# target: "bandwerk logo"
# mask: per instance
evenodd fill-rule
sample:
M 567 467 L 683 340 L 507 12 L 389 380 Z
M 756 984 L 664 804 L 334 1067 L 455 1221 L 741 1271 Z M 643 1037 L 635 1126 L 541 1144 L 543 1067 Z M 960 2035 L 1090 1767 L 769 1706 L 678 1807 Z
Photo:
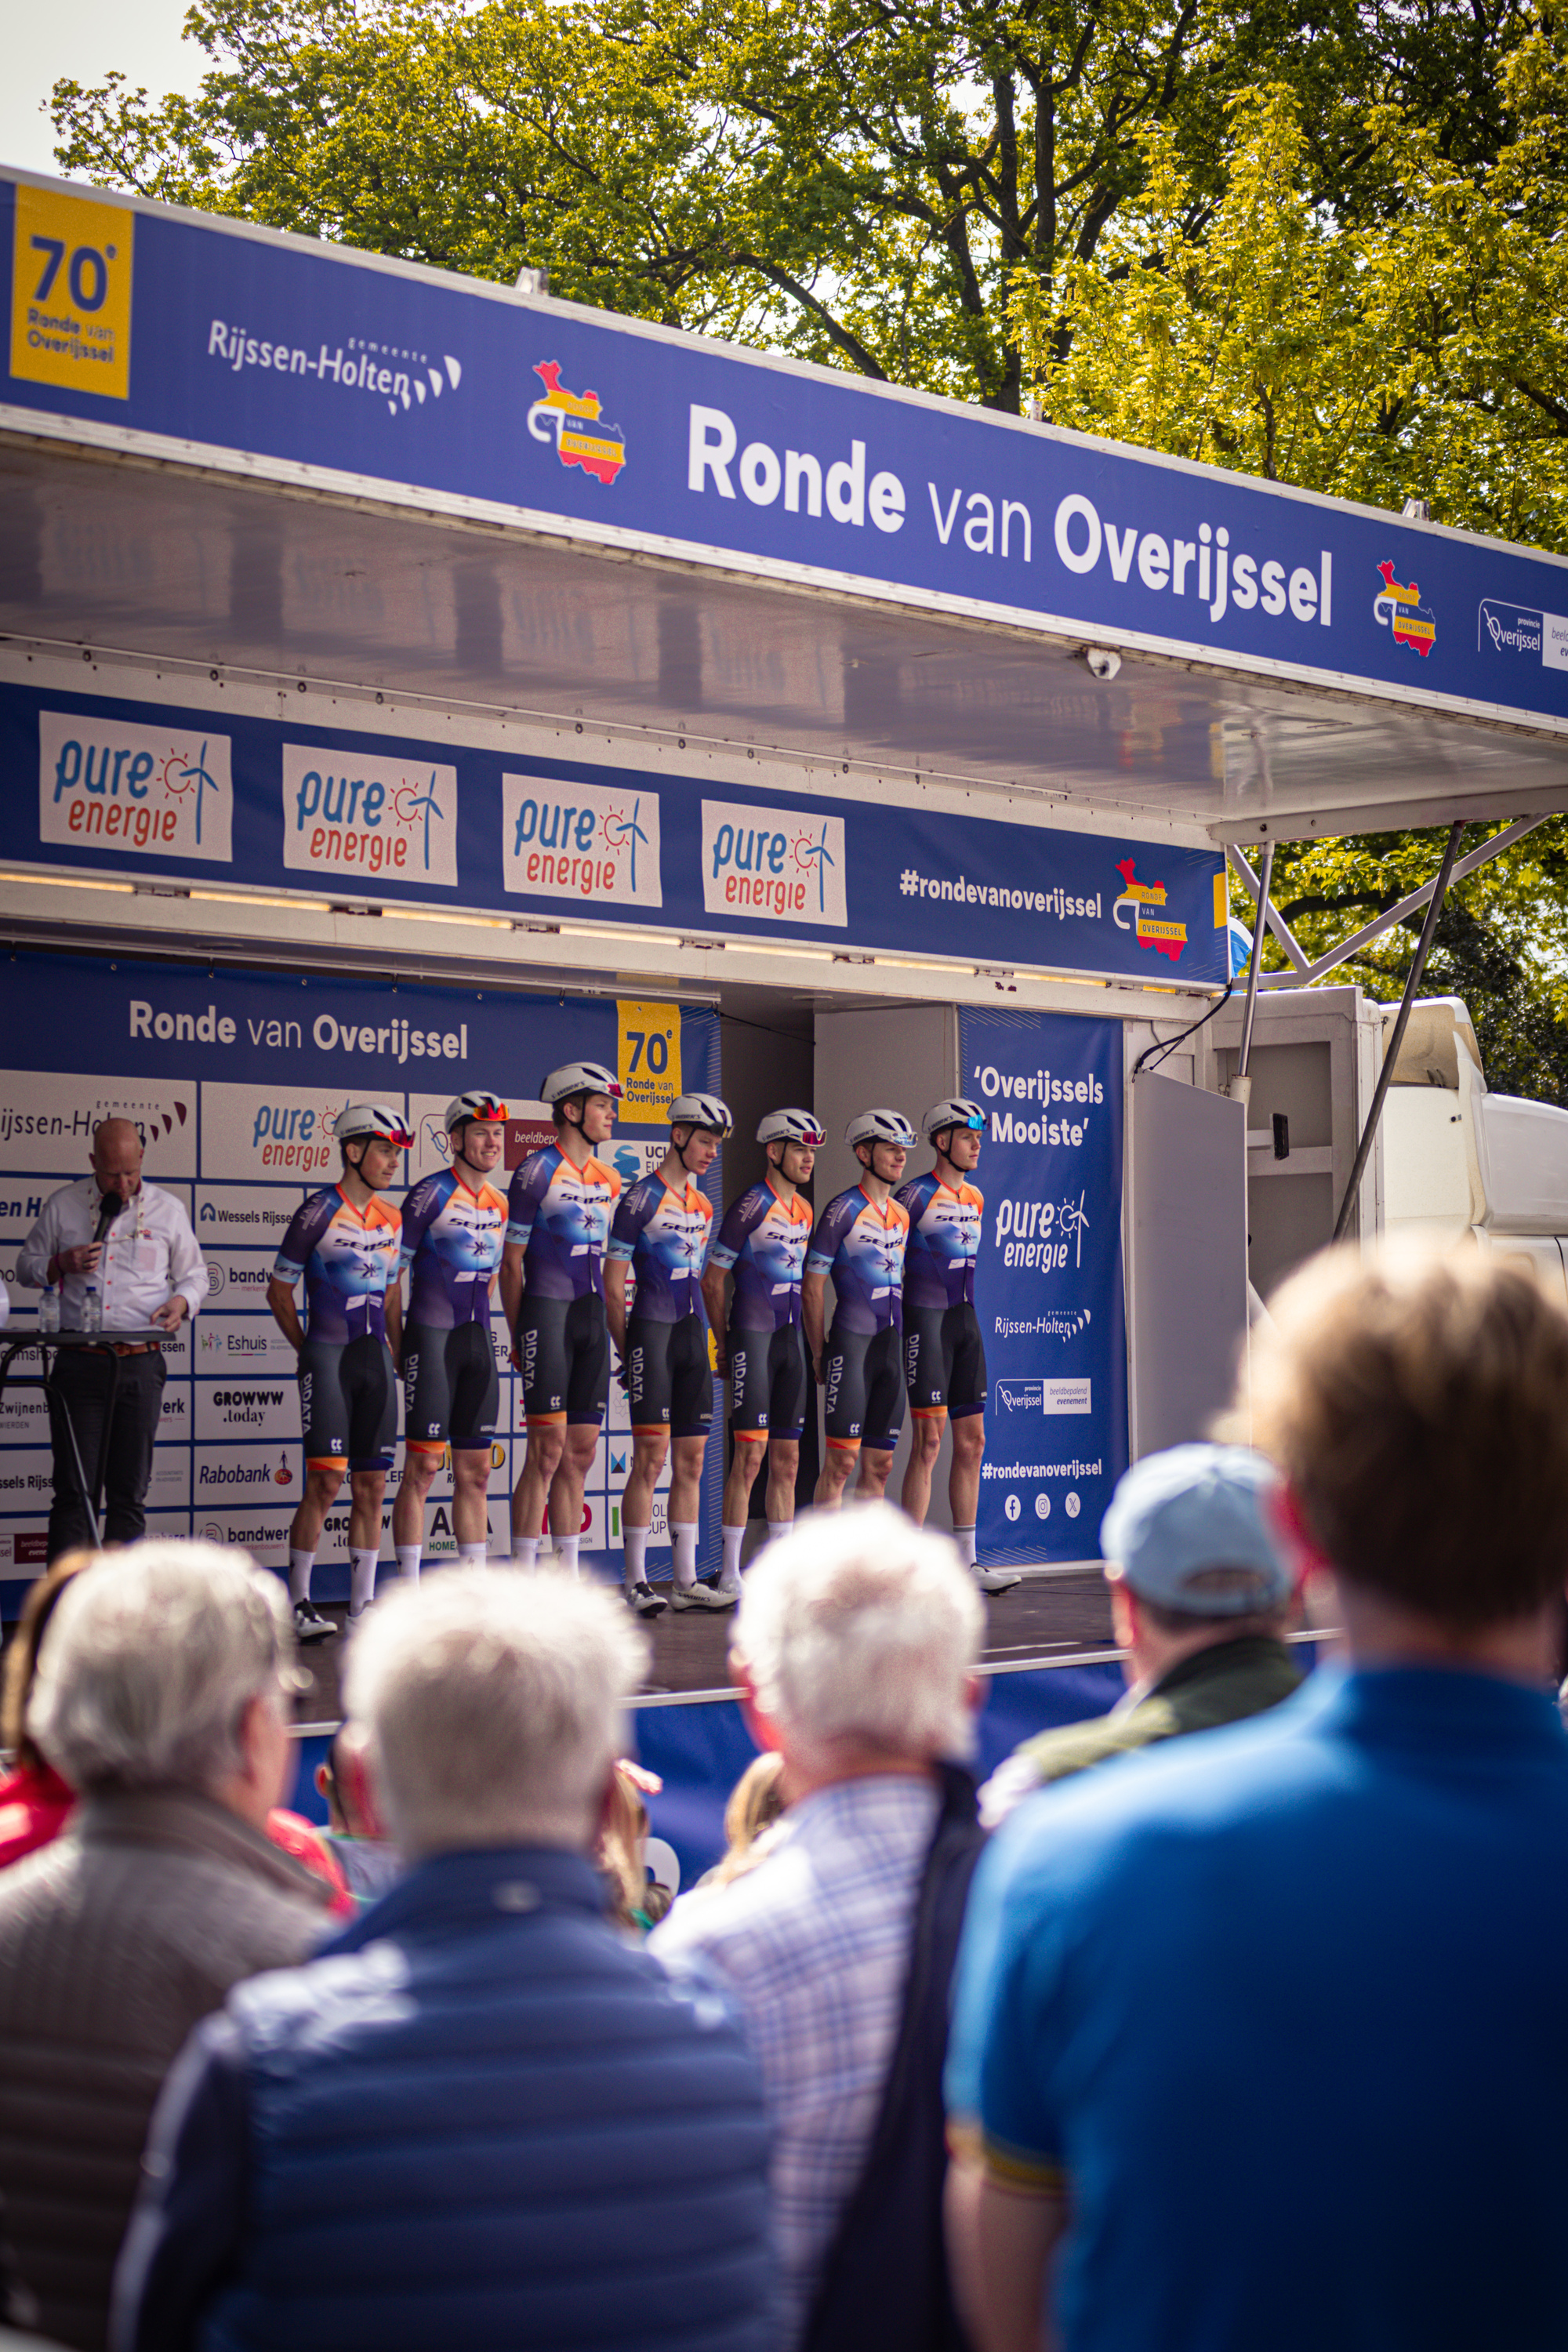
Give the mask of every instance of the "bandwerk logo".
M 528 409 L 528 430 L 536 442 L 555 445 L 560 463 L 566 467 L 577 467 L 606 487 L 614 483 L 627 461 L 621 428 L 602 422 L 600 396 L 590 388 L 577 394 L 561 383 L 561 365 L 554 361 L 536 363 L 532 371 L 545 385 L 544 394 Z
M 1395 644 L 1407 646 L 1424 659 L 1431 654 L 1436 635 L 1434 613 L 1420 604 L 1418 583 L 1413 579 L 1407 585 L 1395 582 L 1394 562 L 1386 561 L 1376 566 L 1384 585 L 1373 598 L 1373 614 L 1377 625 L 1391 627 Z
M 1124 887 L 1112 904 L 1112 916 L 1119 929 L 1133 931 L 1141 947 L 1152 948 L 1153 951 L 1178 961 L 1187 940 L 1186 924 L 1153 910 L 1165 908 L 1168 894 L 1163 882 L 1139 883 L 1136 879 L 1136 860 L 1129 856 L 1116 864 Z M 1121 910 L 1131 908 L 1133 919 L 1129 923 Z

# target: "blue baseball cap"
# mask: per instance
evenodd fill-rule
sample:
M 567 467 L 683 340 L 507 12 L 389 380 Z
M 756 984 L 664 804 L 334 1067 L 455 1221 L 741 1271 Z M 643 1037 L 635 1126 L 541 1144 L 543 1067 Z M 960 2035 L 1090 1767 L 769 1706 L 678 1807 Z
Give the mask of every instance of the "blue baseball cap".
M 1100 1541 L 1108 1575 L 1159 1607 L 1217 1619 L 1279 1609 L 1292 1593 L 1293 1579 L 1271 1525 L 1268 1503 L 1281 1484 L 1274 1465 L 1248 1448 L 1194 1443 L 1149 1455 L 1120 1479 L 1101 1527 Z

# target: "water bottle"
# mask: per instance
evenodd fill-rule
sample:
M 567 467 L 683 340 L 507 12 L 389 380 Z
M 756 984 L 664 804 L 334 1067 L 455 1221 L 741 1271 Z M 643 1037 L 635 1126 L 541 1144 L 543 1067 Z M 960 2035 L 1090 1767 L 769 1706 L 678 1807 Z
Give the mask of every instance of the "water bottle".
M 80 1318 L 80 1328 L 83 1332 L 96 1334 L 101 1329 L 101 1299 L 96 1280 L 90 1276 L 86 1282 Z
M 57 1335 L 60 1328 L 61 1313 L 59 1290 L 55 1285 L 46 1286 L 37 1309 L 37 1329 L 40 1335 Z

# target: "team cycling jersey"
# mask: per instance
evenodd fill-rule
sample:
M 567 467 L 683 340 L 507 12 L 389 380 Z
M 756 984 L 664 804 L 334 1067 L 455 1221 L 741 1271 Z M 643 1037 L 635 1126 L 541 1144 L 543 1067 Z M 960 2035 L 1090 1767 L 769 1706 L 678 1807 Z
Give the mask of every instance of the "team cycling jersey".
M 984 1216 L 984 1197 L 976 1188 L 962 1181 L 955 1191 L 940 1181 L 933 1170 L 900 1187 L 895 1196 L 908 1213 L 910 1221 L 904 1284 L 905 1305 L 913 1307 L 939 1307 L 973 1303 L 975 1268 Z
M 712 1209 L 706 1196 L 690 1181 L 678 1192 L 657 1171 L 630 1187 L 616 1207 L 607 1252 L 612 1260 L 631 1265 L 637 1286 L 632 1311 L 638 1318 L 670 1323 L 696 1314 L 706 1324 L 700 1286 L 711 1227 Z
M 275 1262 L 274 1276 L 292 1286 L 304 1278 L 306 1296 L 306 1329 L 310 1340 L 341 1346 L 365 1335 L 385 1340 L 384 1296 L 399 1272 L 401 1231 L 400 1211 L 376 1195 L 361 1211 L 334 1182 L 310 1195 L 293 1216 Z
M 412 1268 L 408 1320 L 430 1329 L 450 1329 L 468 1322 L 489 1322 L 490 1281 L 501 1255 L 508 1207 L 498 1192 L 482 1181 L 477 1194 L 451 1169 L 420 1181 L 406 1195 L 402 1214 L 402 1265 Z
M 896 1197 L 879 1206 L 858 1184 L 835 1197 L 823 1211 L 810 1241 L 806 1270 L 833 1276 L 836 1295 L 835 1326 L 852 1332 L 872 1333 L 889 1327 L 902 1328 L 901 1289 L 910 1214 Z
M 731 1321 L 733 1327 L 751 1331 L 767 1331 L 799 1323 L 801 1317 L 801 1282 L 812 1223 L 810 1209 L 797 1192 L 787 1204 L 765 1180 L 737 1198 L 727 1210 L 710 1254 L 710 1265 L 723 1271 L 733 1268 L 735 1286 Z
M 580 1171 L 558 1145 L 551 1144 L 530 1156 L 517 1170 L 510 1187 L 505 1242 L 524 1248 L 524 1290 L 536 1296 L 568 1300 L 589 1295 L 603 1297 L 602 1263 L 612 1212 L 621 1188 L 619 1177 L 592 1156 Z

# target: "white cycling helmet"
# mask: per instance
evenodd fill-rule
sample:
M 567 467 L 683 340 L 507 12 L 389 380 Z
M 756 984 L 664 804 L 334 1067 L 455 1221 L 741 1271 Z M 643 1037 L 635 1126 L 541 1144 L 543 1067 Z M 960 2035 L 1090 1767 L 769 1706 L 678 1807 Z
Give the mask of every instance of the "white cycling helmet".
M 733 1131 L 733 1117 L 728 1106 L 720 1097 L 707 1093 L 690 1093 L 679 1096 L 671 1104 L 668 1116 L 671 1126 L 681 1124 L 717 1134 L 722 1139 L 728 1139 Z
M 986 1124 L 986 1114 L 979 1103 L 971 1099 L 952 1097 L 937 1103 L 926 1111 L 921 1123 L 924 1135 L 928 1141 L 952 1128 L 958 1127 L 983 1133 Z
M 756 1141 L 764 1144 L 775 1140 L 792 1142 L 815 1149 L 826 1145 L 826 1131 L 812 1111 L 796 1108 L 788 1108 L 772 1111 L 763 1119 L 756 1132 Z
M 507 1104 L 493 1094 L 481 1091 L 472 1091 L 455 1097 L 447 1104 L 444 1118 L 445 1131 L 449 1134 L 456 1129 L 471 1121 L 489 1123 L 505 1122 L 509 1116 Z
M 618 1076 L 605 1066 L 583 1060 L 561 1066 L 548 1073 L 542 1085 L 541 1098 L 551 1108 L 565 1099 L 581 1095 L 603 1094 L 614 1101 L 622 1100 L 623 1091 Z
M 383 1103 L 360 1103 L 345 1107 L 335 1121 L 333 1132 L 338 1142 L 354 1139 L 380 1140 L 395 1144 L 403 1150 L 412 1148 L 415 1139 L 401 1113 Z
M 846 1129 L 846 1141 L 852 1147 L 864 1143 L 884 1143 L 907 1149 L 915 1147 L 917 1139 L 913 1128 L 902 1114 L 888 1108 L 873 1108 L 863 1111 L 851 1119 Z

